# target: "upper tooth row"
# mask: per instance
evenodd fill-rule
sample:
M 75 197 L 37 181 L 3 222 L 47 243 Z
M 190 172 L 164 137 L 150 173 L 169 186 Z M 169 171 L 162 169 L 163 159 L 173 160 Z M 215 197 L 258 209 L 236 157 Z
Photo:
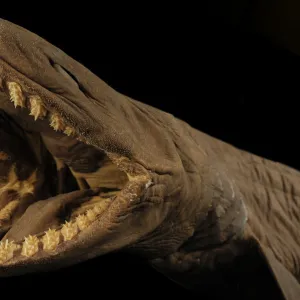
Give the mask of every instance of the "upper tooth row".
M 111 201 L 110 199 L 105 199 L 98 204 L 93 207 L 95 208 L 87 210 L 84 214 L 78 215 L 74 222 L 66 222 L 59 230 L 50 229 L 44 233 L 44 234 L 40 239 L 34 235 L 30 235 L 24 239 L 23 243 L 20 244 L 13 241 L 6 240 L 0 242 L 0 263 L 4 263 L 13 258 L 15 254 L 15 251 L 21 249 L 20 255 L 26 257 L 30 257 L 34 255 L 41 249 L 45 251 L 54 251 L 57 247 L 61 241 L 69 241 L 73 239 L 78 233 L 90 225 L 107 207 Z
M 28 97 L 28 107 L 30 111 L 29 115 L 33 116 L 35 121 L 39 118 L 43 119 L 47 116 L 48 112 L 46 108 L 43 104 L 42 99 L 37 95 L 32 95 Z M 7 82 L 7 86 L 10 98 L 16 108 L 19 106 L 24 108 L 26 105 L 26 98 L 23 92 L 21 87 L 18 83 L 14 82 Z M 72 127 L 65 125 L 63 120 L 59 114 L 55 113 L 49 113 L 49 122 L 51 127 L 56 131 L 63 131 L 67 136 L 75 135 L 75 131 Z

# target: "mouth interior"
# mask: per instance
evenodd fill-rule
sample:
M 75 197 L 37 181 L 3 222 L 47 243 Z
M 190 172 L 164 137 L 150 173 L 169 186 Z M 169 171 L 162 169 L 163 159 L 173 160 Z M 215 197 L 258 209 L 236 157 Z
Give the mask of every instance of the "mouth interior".
M 54 250 L 62 240 L 67 241 L 72 239 L 78 231 L 83 230 L 101 215 L 127 183 L 129 179 L 126 173 L 118 168 L 109 158 L 105 152 L 85 143 L 75 134 L 75 129 L 65 124 L 59 114 L 48 112 L 39 96 L 27 96 L 17 83 L 8 83 L 5 96 L 0 97 L 0 240 L 0 262 L 6 261 L 12 256 L 8 246 L 9 240 L 23 243 L 22 252 L 24 256 L 33 256 L 41 245 L 37 243 L 36 237 L 43 236 L 49 241 L 42 244 L 44 249 Z M 55 201 L 56 197 L 75 191 L 97 189 L 96 195 L 92 197 L 86 197 L 82 200 L 71 201 L 55 213 L 50 212 L 44 225 L 42 219 L 36 227 L 31 230 L 29 237 L 24 236 L 20 228 L 23 223 L 29 207 L 38 201 Z M 30 244 L 31 246 L 24 250 L 25 246 Z M 18 230 L 13 229 L 18 226 Z

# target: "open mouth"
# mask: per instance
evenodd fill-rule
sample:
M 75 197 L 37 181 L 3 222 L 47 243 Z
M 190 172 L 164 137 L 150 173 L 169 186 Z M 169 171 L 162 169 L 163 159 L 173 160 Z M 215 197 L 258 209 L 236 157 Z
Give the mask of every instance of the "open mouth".
M 90 144 L 59 114 L 48 109 L 40 96 L 36 95 L 30 95 L 16 82 L 2 83 L 2 92 L 0 98 L 0 210 L 0 264 L 5 266 L 21 262 L 29 258 L 56 255 L 65 250 L 68 244 L 77 242 L 85 231 L 90 230 L 99 219 L 112 217 L 113 213 L 108 211 L 118 200 L 123 202 L 130 201 L 140 198 L 149 181 L 149 177 L 141 174 L 125 157 L 121 157 L 97 148 Z M 114 205 L 119 208 L 120 203 Z

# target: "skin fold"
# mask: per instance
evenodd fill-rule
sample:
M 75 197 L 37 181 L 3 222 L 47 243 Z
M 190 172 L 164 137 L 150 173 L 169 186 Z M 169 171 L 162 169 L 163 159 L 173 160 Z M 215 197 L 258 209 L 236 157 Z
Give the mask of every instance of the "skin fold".
M 11 211 L 12 216 L 0 226 L 2 241 L 0 248 L 0 276 L 5 277 L 63 268 L 114 251 L 126 251 L 144 257 L 154 268 L 182 286 L 194 290 L 201 290 L 202 281 L 205 276 L 231 266 L 238 258 L 242 258 L 254 249 L 259 252 L 285 299 L 299 299 L 300 240 L 298 232 L 300 224 L 300 191 L 298 185 L 300 173 L 290 167 L 248 153 L 195 129 L 172 115 L 118 93 L 90 71 L 62 51 L 36 35 L 1 18 L 0 23 L 0 170 L 0 192 L 0 218 L 4 207 L 12 201 L 18 201 L 17 209 Z M 95 209 L 96 202 L 99 208 L 85 226 L 71 218 L 77 214 L 84 215 L 87 207 Z M 58 236 L 51 231 L 51 242 L 43 237 L 49 228 L 57 230 Z M 77 223 L 75 234 L 65 231 L 71 230 Z M 62 226 L 65 220 L 71 220 L 68 226 Z M 8 189 L 2 188 L 12 181 Z M 14 242 L 16 246 L 4 246 Z

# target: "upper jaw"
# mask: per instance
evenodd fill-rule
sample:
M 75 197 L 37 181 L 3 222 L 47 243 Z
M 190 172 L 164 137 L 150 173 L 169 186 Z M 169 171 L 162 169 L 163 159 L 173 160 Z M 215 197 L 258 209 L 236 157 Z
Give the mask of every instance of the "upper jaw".
M 3 84 L 3 89 L 0 95 L 0 108 L 17 120 L 17 121 L 24 129 L 29 131 L 50 132 L 54 130 L 65 134 L 69 136 L 75 136 L 76 131 L 74 127 L 67 124 L 59 112 L 54 111 L 50 112 L 47 107 L 46 101 L 39 95 L 26 92 L 24 88 L 20 83 L 13 81 L 8 81 Z
M 0 18 L 0 78 L 5 91 L 8 82 L 16 82 L 21 86 L 25 94 L 29 96 L 37 95 L 41 97 L 44 105 L 50 114 L 59 114 L 66 125 L 75 129 L 76 137 L 80 138 L 84 143 L 90 144 L 103 151 L 122 154 L 142 165 L 147 169 L 162 174 L 168 174 L 180 171 L 180 162 L 172 138 L 173 125 L 176 125 L 176 120 L 170 115 L 125 96 L 115 90 L 81 64 L 53 45 L 33 33 Z M 62 69 L 67 70 L 77 82 L 69 84 L 72 80 Z

